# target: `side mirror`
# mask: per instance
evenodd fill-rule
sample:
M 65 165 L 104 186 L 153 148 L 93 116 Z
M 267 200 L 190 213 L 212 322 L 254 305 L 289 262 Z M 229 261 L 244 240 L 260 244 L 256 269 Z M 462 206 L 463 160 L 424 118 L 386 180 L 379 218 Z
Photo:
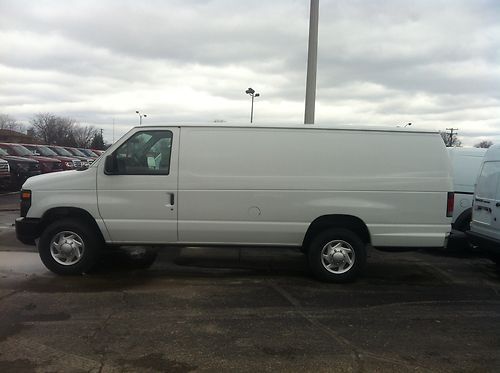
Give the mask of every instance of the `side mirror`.
M 105 174 L 111 175 L 119 173 L 118 172 L 118 165 L 117 160 L 114 154 L 110 154 L 112 155 L 108 155 L 105 159 Z

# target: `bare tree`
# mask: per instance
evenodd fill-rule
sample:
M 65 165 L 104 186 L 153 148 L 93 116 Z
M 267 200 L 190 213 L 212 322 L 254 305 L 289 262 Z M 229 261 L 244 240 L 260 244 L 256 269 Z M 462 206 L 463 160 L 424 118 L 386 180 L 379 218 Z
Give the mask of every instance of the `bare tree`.
M 24 126 L 11 116 L 7 114 L 0 114 L 0 129 L 5 129 L 14 131 L 23 132 L 24 130 Z
M 76 147 L 88 148 L 92 142 L 95 136 L 98 132 L 96 128 L 91 126 L 73 126 L 73 139 Z
M 489 140 L 484 140 L 474 145 L 474 147 L 479 148 L 488 148 L 492 146 L 493 144 L 493 142 Z
M 50 113 L 38 113 L 31 121 L 31 130 L 34 136 L 42 142 L 46 144 L 81 147 L 88 147 L 97 131 L 93 126 L 80 126 L 74 119 L 67 117 L 60 117 Z
M 439 132 L 444 142 L 447 147 L 461 147 L 462 145 L 461 141 L 459 140 L 457 136 L 455 136 L 449 137 L 451 136 L 450 133 L 449 133 L 441 131 Z

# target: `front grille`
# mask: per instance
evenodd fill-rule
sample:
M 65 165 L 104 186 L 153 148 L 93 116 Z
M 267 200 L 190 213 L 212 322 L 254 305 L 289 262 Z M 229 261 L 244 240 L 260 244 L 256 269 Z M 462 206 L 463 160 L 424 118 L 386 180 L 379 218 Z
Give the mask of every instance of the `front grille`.
M 0 171 L 5 171 L 9 172 L 9 166 L 7 162 L 4 163 L 3 161 L 1 164 L 0 162 Z
M 81 161 L 79 160 L 73 160 L 73 164 L 75 168 L 80 168 L 81 166 Z

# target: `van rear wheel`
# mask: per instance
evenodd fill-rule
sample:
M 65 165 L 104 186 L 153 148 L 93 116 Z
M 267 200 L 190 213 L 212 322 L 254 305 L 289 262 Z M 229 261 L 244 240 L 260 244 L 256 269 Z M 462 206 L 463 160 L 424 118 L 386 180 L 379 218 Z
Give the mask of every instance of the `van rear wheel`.
M 42 261 L 47 268 L 56 274 L 65 275 L 75 275 L 85 273 L 91 270 L 97 262 L 103 244 L 101 239 L 92 227 L 85 223 L 78 220 L 69 219 L 56 221 L 51 224 L 45 229 L 40 237 L 38 244 L 38 250 Z
M 340 283 L 353 281 L 363 268 L 366 262 L 366 245 L 355 233 L 347 229 L 339 228 L 334 228 L 319 233 L 312 241 L 309 247 L 308 252 L 309 265 L 315 277 L 322 281 Z

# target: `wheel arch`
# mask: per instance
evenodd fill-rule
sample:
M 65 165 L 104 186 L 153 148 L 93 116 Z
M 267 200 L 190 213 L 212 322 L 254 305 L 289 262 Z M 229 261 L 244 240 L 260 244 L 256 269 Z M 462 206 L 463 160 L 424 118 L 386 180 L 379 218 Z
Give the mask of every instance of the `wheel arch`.
M 310 224 L 303 240 L 302 247 L 306 250 L 313 238 L 319 233 L 330 228 L 344 228 L 358 234 L 365 244 L 371 244 L 371 238 L 369 230 L 367 226 L 361 218 L 352 215 L 336 214 L 332 214 L 330 215 L 324 215 L 317 218 Z
M 459 228 L 463 226 L 463 224 L 467 222 L 468 221 L 470 222 L 472 218 L 472 207 L 470 207 L 466 209 L 460 214 L 452 225 L 452 228 L 455 229 L 460 230 Z
M 67 218 L 76 219 L 82 221 L 86 223 L 93 228 L 98 235 L 102 242 L 105 242 L 104 237 L 101 230 L 98 225 L 95 219 L 89 212 L 84 209 L 75 207 L 58 207 L 47 210 L 44 214 L 41 219 L 40 226 L 40 233 L 48 226 L 55 221 Z

